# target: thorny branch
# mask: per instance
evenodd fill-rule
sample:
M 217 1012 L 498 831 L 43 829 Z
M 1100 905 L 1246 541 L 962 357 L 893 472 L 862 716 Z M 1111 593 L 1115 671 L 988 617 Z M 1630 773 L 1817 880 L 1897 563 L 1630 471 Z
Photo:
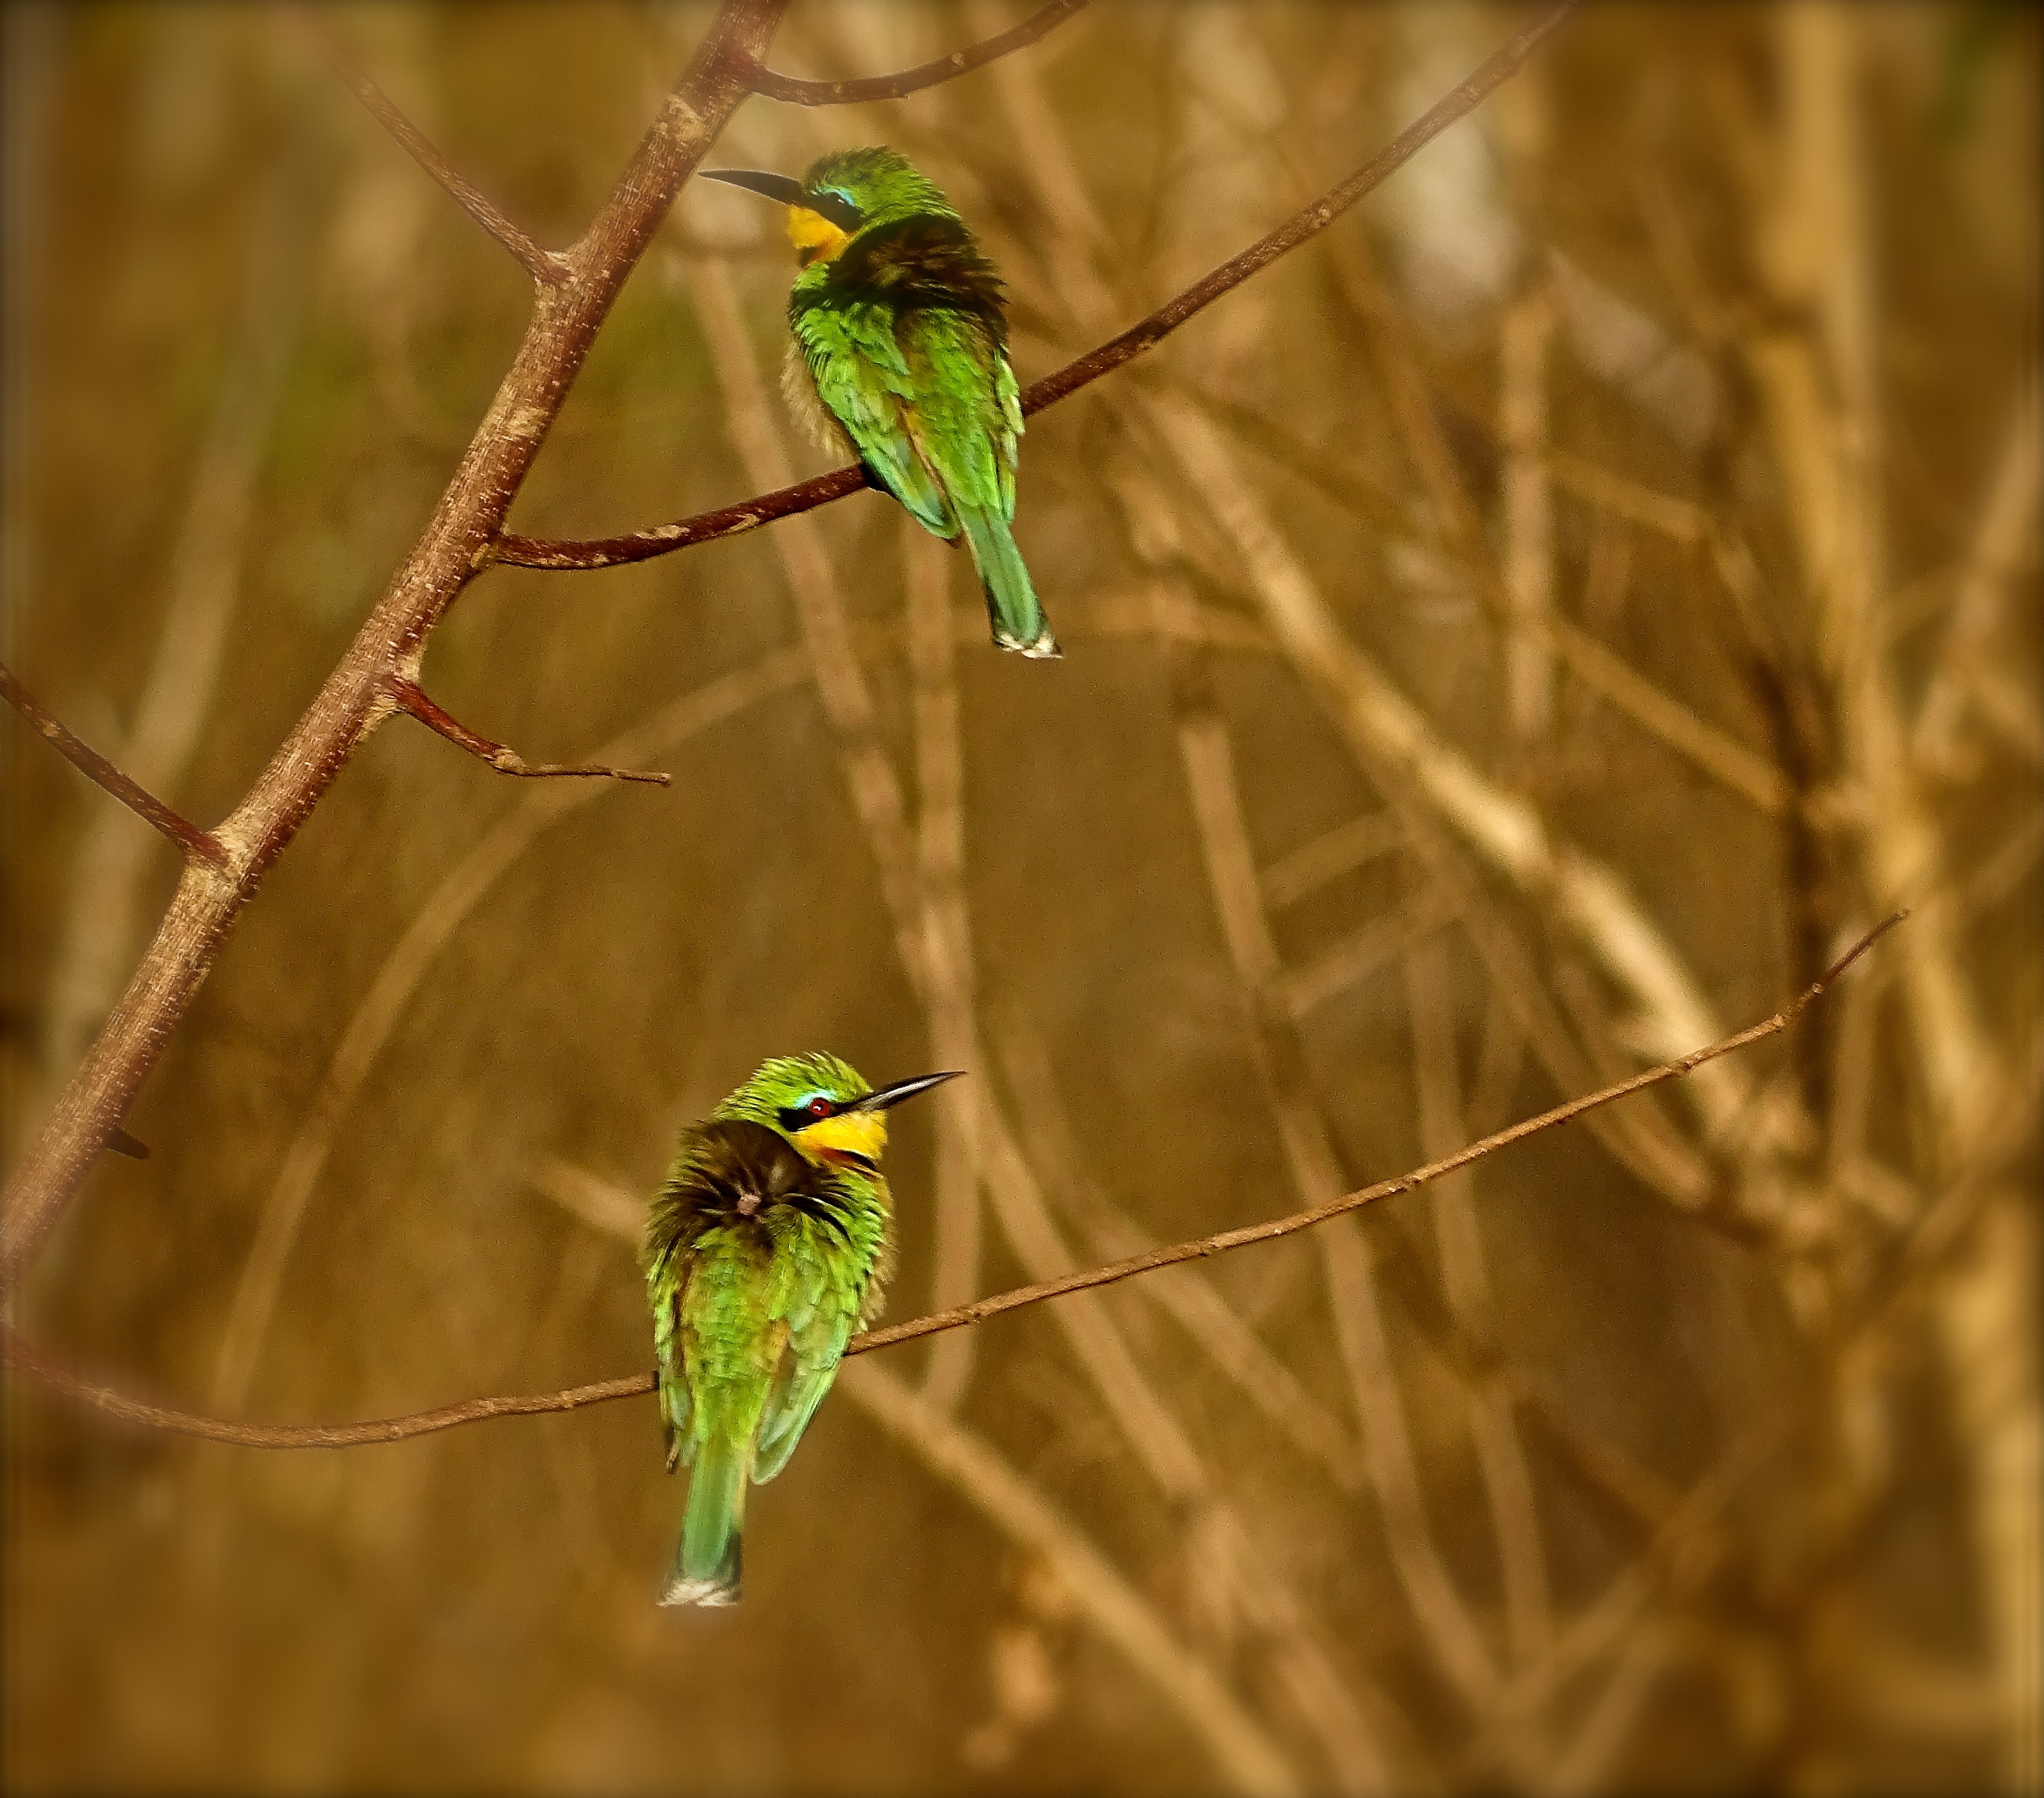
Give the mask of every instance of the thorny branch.
M 1578 0 L 1563 2 L 1488 59 L 1464 81 L 1340 182 L 1256 243 L 1124 332 L 1027 388 L 1021 398 L 1022 411 L 1033 416 L 1142 355 L 1222 296 L 1327 227 L 1517 71 L 1542 41 L 1573 12 Z M 869 484 L 863 467 L 844 467 L 721 509 L 608 539 L 548 540 L 501 532 L 488 550 L 489 559 L 512 565 L 562 571 L 589 570 L 628 564 L 746 532 L 785 517 L 840 499 Z
M 221 870 L 225 868 L 228 857 L 219 842 L 130 778 L 105 757 L 80 740 L 63 724 L 41 708 L 10 669 L 0 665 L 0 693 L 33 729 L 82 772 L 192 857 Z
M 760 67 L 750 78 L 753 91 L 767 98 L 808 106 L 833 106 L 898 98 L 956 78 L 1037 42 L 1081 10 L 1088 0 L 1052 0 L 1015 27 L 948 55 L 891 75 L 844 80 L 802 80 Z
M 1412 1191 L 1526 1139 L 1651 1087 L 1664 1084 L 1791 1028 L 1854 963 L 1909 915 L 1900 910 L 1877 924 L 1804 991 L 1765 1020 L 1704 1047 L 1546 1111 L 1393 1178 L 1358 1189 L 1327 1204 L 1278 1218 L 1132 1255 L 1107 1264 L 1035 1283 L 854 1337 L 844 1351 L 850 1357 L 979 1323 L 1005 1312 L 1304 1231 L 1379 1201 Z M 337 1424 L 263 1425 L 198 1416 L 145 1403 L 71 1374 L 11 1331 L 0 1327 L 0 1360 L 72 1400 L 129 1422 L 248 1447 L 278 1449 L 346 1447 L 398 1441 L 474 1422 L 574 1409 L 653 1391 L 656 1379 L 651 1371 L 544 1394 L 481 1397 L 400 1417 Z
M 243 907 L 360 744 L 394 709 L 388 682 L 415 667 L 432 631 L 481 565 L 624 281 L 665 217 L 674 194 L 749 91 L 745 82 L 770 38 L 786 0 L 725 0 L 608 200 L 565 257 L 567 279 L 539 286 L 523 342 L 429 521 L 336 667 L 249 792 L 213 835 L 226 856 L 223 871 L 190 866 L 127 987 L 10 1180 L 0 1215 L 0 1292 L 12 1289 L 68 1204 L 190 1004 Z
M 0 1212 L 0 1293 L 18 1280 L 160 1054 L 244 905 L 358 746 L 394 708 L 390 682 L 415 663 L 429 634 L 468 580 L 494 559 L 559 568 L 608 566 L 738 532 L 837 498 L 864 483 L 863 471 L 847 469 L 713 515 L 597 544 L 554 544 L 505 534 L 502 523 L 614 299 L 689 174 L 749 91 L 786 0 L 727 0 L 605 206 L 576 244 L 559 256 L 536 248 L 453 173 L 365 76 L 350 83 L 451 193 L 505 241 L 540 280 L 526 338 L 432 518 L 340 664 L 249 793 L 215 836 L 227 853 L 227 881 L 184 882 L 124 994 L 9 1184 Z M 1577 4 L 1563 0 L 1334 190 L 1136 326 L 1029 390 L 1024 409 L 1037 410 L 1139 355 L 1207 305 L 1322 229 L 1507 79 Z

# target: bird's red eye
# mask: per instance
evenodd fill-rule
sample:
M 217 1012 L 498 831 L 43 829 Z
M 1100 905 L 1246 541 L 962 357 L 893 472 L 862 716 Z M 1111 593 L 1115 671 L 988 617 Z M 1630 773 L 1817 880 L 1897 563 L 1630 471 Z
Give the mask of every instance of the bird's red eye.
M 808 1115 L 813 1119 L 820 1120 L 830 1115 L 833 1108 L 831 1102 L 827 1097 L 819 1095 L 810 1101 L 805 1108 Z

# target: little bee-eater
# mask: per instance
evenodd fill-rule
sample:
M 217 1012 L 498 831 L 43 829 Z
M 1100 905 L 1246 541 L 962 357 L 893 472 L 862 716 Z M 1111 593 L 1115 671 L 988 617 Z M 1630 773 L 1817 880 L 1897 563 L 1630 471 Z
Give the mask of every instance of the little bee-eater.
M 684 1462 L 693 1467 L 684 1527 L 660 1603 L 724 1605 L 740 1596 L 742 1523 L 747 1482 L 766 1482 L 781 1471 L 833 1380 L 847 1342 L 878 1312 L 893 1258 L 890 1191 L 879 1170 L 890 1108 L 955 1076 L 939 1072 L 874 1089 L 842 1059 L 821 1054 L 767 1060 L 705 1120 L 684 1128 L 667 1181 L 651 1202 L 644 1254 L 669 1471 Z
M 783 202 L 800 265 L 788 304 L 793 339 L 782 383 L 793 410 L 825 444 L 851 455 L 928 530 L 949 543 L 964 536 L 980 574 L 996 645 L 1035 659 L 1060 654 L 1012 534 L 1018 442 L 1024 427 L 1009 357 L 1001 281 L 943 191 L 890 148 L 874 148 L 836 152 L 816 162 L 801 179 L 755 170 L 705 171 L 706 175 Z

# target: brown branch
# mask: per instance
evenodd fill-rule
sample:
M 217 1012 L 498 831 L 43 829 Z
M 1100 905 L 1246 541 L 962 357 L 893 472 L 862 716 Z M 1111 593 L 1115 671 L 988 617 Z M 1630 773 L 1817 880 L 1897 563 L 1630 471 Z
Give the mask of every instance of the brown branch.
M 44 739 L 79 770 L 181 848 L 188 858 L 198 859 L 220 870 L 227 868 L 227 855 L 218 840 L 147 791 L 40 707 L 10 669 L 0 664 L 0 695 Z
M 631 770 L 602 764 L 530 764 L 509 747 L 482 736 L 463 725 L 425 693 L 414 680 L 395 676 L 387 684 L 387 690 L 400 709 L 501 773 L 521 778 L 599 777 L 667 786 L 672 778 L 666 772 Z
M 548 286 L 562 286 L 571 279 L 574 269 L 569 256 L 544 248 L 501 212 L 456 171 L 380 87 L 348 54 L 311 6 L 301 4 L 290 7 L 294 23 L 307 36 L 321 57 L 384 129 L 464 210 L 502 244 L 539 283 Z
M 399 1441 L 461 1424 L 495 1418 L 563 1412 L 654 1390 L 656 1378 L 651 1372 L 542 1395 L 482 1397 L 401 1417 L 332 1425 L 270 1425 L 244 1423 L 162 1408 L 83 1380 L 53 1362 L 10 1329 L 0 1325 L 0 1362 L 32 1376 L 68 1398 L 126 1422 L 245 1446 L 279 1449 L 347 1447 Z
M 792 78 L 763 67 L 753 71 L 750 79 L 754 92 L 770 99 L 809 106 L 823 106 L 893 99 L 949 81 L 1037 42 L 1081 10 L 1088 0 L 1052 0 L 1019 25 L 951 54 L 890 75 L 847 80 L 806 80 Z
M 844 1351 L 850 1357 L 979 1323 L 1002 1312 L 1306 1231 L 1378 1201 L 1416 1189 L 1512 1144 L 1649 1088 L 1666 1083 L 1788 1029 L 1858 960 L 1909 915 L 1899 910 L 1873 926 L 1803 993 L 1767 1019 L 1703 1048 L 1539 1114 L 1418 1168 L 1306 1211 L 1128 1257 L 1105 1265 L 1041 1281 L 854 1337 Z M 544 1394 L 482 1397 L 401 1417 L 332 1425 L 262 1425 L 202 1416 L 148 1404 L 70 1374 L 6 1327 L 0 1325 L 0 1362 L 42 1381 L 65 1396 L 125 1420 L 252 1448 L 344 1447 L 397 1441 L 475 1421 L 569 1410 L 653 1391 L 656 1377 L 649 1372 Z
M 501 533 L 486 551 L 488 560 L 508 565 L 559 571 L 579 571 L 629 564 L 709 541 L 741 534 L 782 518 L 843 498 L 870 485 L 863 466 L 840 468 L 735 505 L 613 538 L 594 540 L 558 540 L 530 537 L 508 532 Z
M 1491 56 L 1462 83 L 1338 185 L 1258 241 L 1122 333 L 1031 386 L 1020 398 L 1025 416 L 1040 412 L 1148 351 L 1206 306 L 1323 230 L 1392 175 L 1443 131 L 1466 116 L 1520 67 L 1541 42 L 1573 12 L 1579 0 L 1565 1 Z M 845 468 L 716 511 L 603 540 L 557 540 L 502 532 L 489 550 L 489 559 L 512 565 L 563 571 L 596 569 L 639 562 L 740 532 L 839 499 L 869 484 L 862 467 Z
M 387 682 L 412 667 L 447 609 L 480 567 L 620 290 L 666 216 L 675 194 L 748 92 L 744 77 L 763 54 L 786 0 L 725 0 L 605 205 L 567 255 L 568 279 L 537 288 L 525 337 L 428 523 L 339 663 L 240 804 L 213 834 L 226 855 L 226 879 L 186 875 L 123 994 L 9 1181 L 0 1218 L 0 1293 L 11 1289 L 47 1236 L 188 1008 L 244 905 L 363 741 L 394 711 Z

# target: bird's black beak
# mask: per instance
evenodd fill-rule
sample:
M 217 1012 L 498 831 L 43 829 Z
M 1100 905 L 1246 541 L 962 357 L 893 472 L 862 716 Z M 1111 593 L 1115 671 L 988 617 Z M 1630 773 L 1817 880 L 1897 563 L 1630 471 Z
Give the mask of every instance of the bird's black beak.
M 748 170 L 699 171 L 701 178 L 741 187 L 790 206 L 813 208 L 814 202 L 796 179 L 774 172 Z
M 863 221 L 861 213 L 850 201 L 835 191 L 812 193 L 792 178 L 770 171 L 744 170 L 701 171 L 702 178 L 737 186 L 793 207 L 817 213 L 846 233 L 857 232 Z
M 902 1080 L 871 1092 L 848 1108 L 863 1111 L 887 1110 L 921 1093 L 959 1076 L 964 1070 L 948 1070 Z

